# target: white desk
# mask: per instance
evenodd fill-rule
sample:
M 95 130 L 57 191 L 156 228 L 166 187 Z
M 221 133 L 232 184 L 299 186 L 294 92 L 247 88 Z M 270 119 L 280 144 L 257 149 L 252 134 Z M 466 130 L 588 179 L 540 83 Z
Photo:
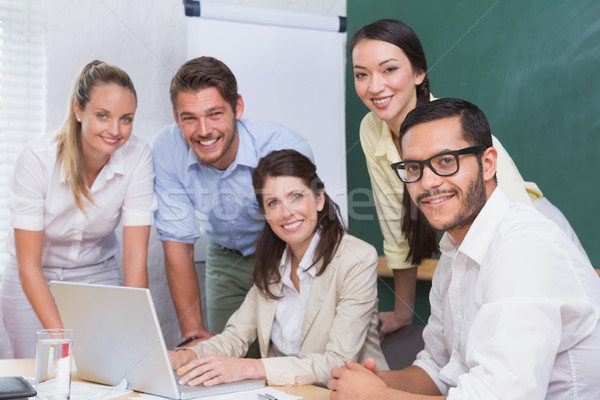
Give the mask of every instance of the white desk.
M 0 359 L 0 376 L 21 376 L 34 377 L 34 359 Z M 306 385 L 304 386 L 287 387 L 285 386 L 272 386 L 275 388 L 291 395 L 301 396 L 305 399 L 310 400 L 328 400 L 330 391 L 323 388 L 311 385 Z M 130 394 L 116 398 L 120 400 L 126 400 L 132 395 Z M 77 376 L 74 374 L 73 379 L 78 380 Z

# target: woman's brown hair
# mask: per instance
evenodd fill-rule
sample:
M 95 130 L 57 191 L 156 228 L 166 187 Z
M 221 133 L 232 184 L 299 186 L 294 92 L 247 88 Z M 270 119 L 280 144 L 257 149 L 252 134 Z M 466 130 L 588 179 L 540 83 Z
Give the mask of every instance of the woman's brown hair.
M 287 176 L 299 178 L 311 189 L 315 196 L 321 193 L 324 195 L 324 208 L 317 213 L 317 222 L 315 230 L 320 234 L 320 240 L 316 247 L 313 261 L 313 265 L 322 262 L 322 266 L 317 272 L 317 276 L 323 273 L 333 258 L 337 250 L 346 229 L 340 216 L 339 206 L 325 193 L 324 185 L 316 173 L 316 167 L 309 158 L 294 150 L 279 150 L 270 153 L 261 159 L 252 174 L 253 184 L 259 206 L 264 211 L 262 192 L 267 178 Z M 265 297 L 276 299 L 279 298 L 269 290 L 269 285 L 280 281 L 279 263 L 287 244 L 274 233 L 269 224 L 266 223 L 256 242 L 254 277 L 254 283 Z

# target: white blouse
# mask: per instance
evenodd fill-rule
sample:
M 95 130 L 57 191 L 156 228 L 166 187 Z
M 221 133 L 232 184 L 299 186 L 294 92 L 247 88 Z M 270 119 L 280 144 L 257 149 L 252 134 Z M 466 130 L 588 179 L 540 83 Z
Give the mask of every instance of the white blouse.
M 291 268 L 291 251 L 288 245 L 281 258 L 279 269 L 282 281 L 281 299 L 278 300 L 271 335 L 271 340 L 274 347 L 274 351 L 279 354 L 291 356 L 298 356 L 300 348 L 300 342 L 301 330 L 308 300 L 313 282 L 317 271 L 313 264 L 314 253 L 320 238 L 319 234 L 315 233 L 302 259 L 299 263 L 297 274 L 299 278 L 299 293 L 295 288 L 290 278 Z
M 146 143 L 132 135 L 126 143 L 113 154 L 94 182 L 90 190 L 94 205 L 82 197 L 87 216 L 76 205 L 71 188 L 67 183 L 62 163 L 56 161 L 57 145 L 54 135 L 46 135 L 26 147 L 17 159 L 10 188 L 11 227 L 7 245 L 9 254 L 15 258 L 13 229 L 44 231 L 42 259 L 42 266 L 69 268 L 99 263 L 115 255 L 119 245 L 114 231 L 122 218 L 124 226 L 143 226 L 152 225 L 156 201 L 153 188 L 154 174 L 150 149 Z

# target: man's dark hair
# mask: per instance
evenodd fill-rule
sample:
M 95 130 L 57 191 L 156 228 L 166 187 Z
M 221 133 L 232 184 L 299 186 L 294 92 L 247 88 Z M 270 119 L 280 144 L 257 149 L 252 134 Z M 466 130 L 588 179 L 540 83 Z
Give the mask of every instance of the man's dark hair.
M 461 122 L 463 137 L 472 145 L 480 145 L 487 148 L 492 146 L 492 135 L 488 121 L 484 113 L 475 105 L 465 100 L 454 98 L 442 98 L 420 106 L 412 110 L 408 113 L 401 126 L 399 132 L 400 148 L 404 134 L 412 127 L 419 124 L 454 117 L 459 117 Z
M 235 115 L 238 98 L 237 81 L 231 70 L 221 61 L 212 57 L 205 56 L 192 59 L 183 64 L 171 80 L 170 91 L 170 97 L 174 111 L 177 106 L 177 98 L 179 93 L 195 93 L 200 90 L 213 87 L 217 89 L 223 99 L 230 104 L 233 112 Z

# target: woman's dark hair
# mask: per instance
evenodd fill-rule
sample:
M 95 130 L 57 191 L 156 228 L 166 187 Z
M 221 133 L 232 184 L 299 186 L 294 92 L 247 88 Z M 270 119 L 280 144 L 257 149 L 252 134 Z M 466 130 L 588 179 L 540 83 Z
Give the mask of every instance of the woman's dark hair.
M 350 54 L 359 41 L 366 39 L 383 41 L 394 45 L 401 49 L 406 55 L 411 64 L 413 71 L 417 73 L 422 72 L 426 74 L 422 83 L 417 86 L 417 106 L 427 103 L 430 99 L 430 93 L 429 82 L 427 74 L 427 64 L 424 52 L 420 41 L 413 29 L 401 21 L 393 19 L 383 19 L 364 26 L 355 33 L 350 43 Z
M 425 55 L 421 43 L 413 29 L 401 21 L 390 19 L 383 19 L 364 26 L 354 34 L 350 44 L 350 53 L 362 39 L 379 40 L 392 44 L 400 48 L 406 55 L 414 72 L 427 72 L 427 65 Z M 424 259 L 432 257 L 433 254 L 438 252 L 437 232 L 431 227 L 412 201 L 409 196 L 405 186 L 403 198 L 403 205 L 404 213 L 402 217 L 401 229 L 409 244 L 409 252 L 405 261 L 418 266 Z M 417 107 L 430 102 L 430 90 L 428 76 L 426 75 L 422 83 L 417 86 Z
M 259 206 L 264 212 L 263 195 L 263 189 L 267 178 L 286 176 L 300 178 L 316 197 L 321 192 L 324 196 L 324 207 L 317 215 L 317 222 L 315 230 L 320 234 L 320 240 L 316 247 L 314 257 L 313 266 L 322 260 L 322 265 L 316 275 L 321 275 L 325 270 L 336 252 L 346 228 L 340 216 L 339 206 L 325 193 L 324 185 L 316 173 L 316 167 L 309 158 L 294 150 L 278 150 L 270 153 L 261 159 L 252 174 L 253 185 Z M 254 283 L 265 297 L 276 299 L 279 298 L 269 290 L 269 285 L 280 281 L 279 263 L 287 244 L 274 233 L 269 224 L 265 223 L 263 230 L 257 239 L 255 256 Z
M 409 251 L 405 261 L 418 266 L 424 260 L 433 256 L 434 254 L 439 252 L 437 232 L 427 221 L 425 217 L 412 200 L 409 194 L 405 183 L 404 185 L 403 204 L 404 214 L 402 217 L 402 222 L 401 229 L 407 240 L 409 247 Z

